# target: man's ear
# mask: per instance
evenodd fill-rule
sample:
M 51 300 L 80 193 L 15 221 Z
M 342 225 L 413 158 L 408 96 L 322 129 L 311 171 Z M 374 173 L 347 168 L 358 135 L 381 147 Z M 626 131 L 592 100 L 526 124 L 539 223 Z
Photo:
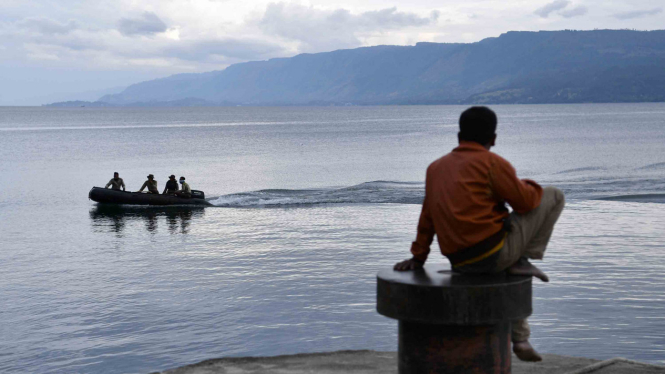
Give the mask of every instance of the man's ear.
M 491 146 L 495 146 L 495 144 L 497 136 L 495 133 L 494 135 L 491 142 Z
M 461 143 L 462 139 L 461 138 L 461 132 L 458 132 L 458 143 Z

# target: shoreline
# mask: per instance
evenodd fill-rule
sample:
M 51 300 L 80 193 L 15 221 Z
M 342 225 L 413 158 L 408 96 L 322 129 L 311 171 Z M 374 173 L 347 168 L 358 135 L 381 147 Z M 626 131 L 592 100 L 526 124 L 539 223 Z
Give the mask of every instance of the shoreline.
M 324 352 L 262 357 L 233 357 L 210 359 L 198 363 L 151 373 L 152 374 L 223 374 L 227 373 L 244 374 L 267 374 L 271 373 L 298 374 L 314 373 L 321 374 L 388 374 L 397 373 L 397 352 L 383 352 L 368 350 Z M 658 373 L 665 374 L 665 366 L 660 366 L 619 358 L 604 360 L 548 354 L 543 354 L 544 361 L 536 363 L 520 362 L 513 354 L 512 361 L 512 374 L 519 374 L 628 374 L 641 373 L 645 374 Z

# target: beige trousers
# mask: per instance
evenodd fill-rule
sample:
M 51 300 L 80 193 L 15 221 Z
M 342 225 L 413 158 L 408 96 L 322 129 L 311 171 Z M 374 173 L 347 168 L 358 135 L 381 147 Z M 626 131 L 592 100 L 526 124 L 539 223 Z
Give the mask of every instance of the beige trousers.
M 511 213 L 511 229 L 501 250 L 498 258 L 496 272 L 503 271 L 515 263 L 522 257 L 530 259 L 542 259 L 553 230 L 554 226 L 562 211 L 565 203 L 564 193 L 556 187 L 545 187 L 540 205 L 526 214 Z M 519 342 L 528 340 L 530 333 L 530 328 L 526 319 L 513 321 L 512 332 L 512 342 Z

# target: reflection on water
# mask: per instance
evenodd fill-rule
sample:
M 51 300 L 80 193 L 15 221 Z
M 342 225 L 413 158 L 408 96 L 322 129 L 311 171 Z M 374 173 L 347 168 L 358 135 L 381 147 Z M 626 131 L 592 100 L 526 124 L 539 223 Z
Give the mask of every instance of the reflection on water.
M 135 222 L 142 221 L 145 230 L 151 233 L 159 232 L 160 222 L 166 226 L 170 234 L 188 234 L 193 219 L 203 217 L 205 210 L 200 207 L 186 207 L 182 206 L 172 207 L 148 207 L 109 205 L 97 204 L 90 212 L 90 217 L 92 221 L 93 230 L 96 232 L 115 232 L 120 238 L 127 227 Z

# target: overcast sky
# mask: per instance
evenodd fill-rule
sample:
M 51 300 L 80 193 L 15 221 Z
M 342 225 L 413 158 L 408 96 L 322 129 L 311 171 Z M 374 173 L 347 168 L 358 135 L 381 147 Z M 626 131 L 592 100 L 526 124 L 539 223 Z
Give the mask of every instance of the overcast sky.
M 76 97 L 91 100 L 111 89 L 176 73 L 218 70 L 237 62 L 291 56 L 305 52 L 317 52 L 384 44 L 412 45 L 419 41 L 442 42 L 473 42 L 513 30 L 525 31 L 599 28 L 652 30 L 665 28 L 664 4 L 662 0 L 537 0 L 531 1 L 509 0 L 415 0 L 390 2 L 383 0 L 324 0 L 301 1 L 220 0 L 0 0 L 0 105 L 32 105 Z

